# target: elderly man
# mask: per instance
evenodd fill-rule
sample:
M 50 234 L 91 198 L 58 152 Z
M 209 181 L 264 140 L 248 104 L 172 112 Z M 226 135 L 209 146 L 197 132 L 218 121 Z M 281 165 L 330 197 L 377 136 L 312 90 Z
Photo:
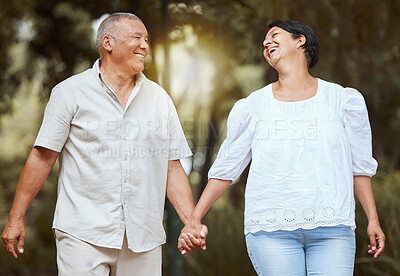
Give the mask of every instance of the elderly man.
M 174 106 L 169 96 L 160 86 L 146 78 L 143 73 L 145 58 L 149 51 L 147 29 L 139 18 L 130 13 L 115 13 L 106 18 L 99 27 L 96 42 L 100 57 L 90 69 L 71 77 L 53 88 L 40 131 L 19 180 L 13 205 L 2 237 L 5 248 L 14 257 L 23 252 L 25 234 L 24 217 L 28 206 L 42 186 L 58 156 L 60 171 L 58 187 L 58 197 L 53 224 L 56 240 L 59 275 L 161 275 L 161 246 L 166 240 L 162 223 L 165 194 L 172 203 L 183 223 L 187 222 L 194 207 L 192 192 L 188 180 L 179 159 L 191 155 Z M 206 226 L 201 240 L 193 239 L 197 246 L 205 246 Z

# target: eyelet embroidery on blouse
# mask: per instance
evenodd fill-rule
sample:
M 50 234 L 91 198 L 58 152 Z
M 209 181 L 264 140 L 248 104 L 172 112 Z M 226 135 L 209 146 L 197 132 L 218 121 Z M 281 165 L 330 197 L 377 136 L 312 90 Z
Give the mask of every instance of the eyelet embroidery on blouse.
M 268 210 L 266 213 L 266 221 L 270 223 L 272 223 L 276 222 L 277 218 L 277 215 L 275 211 L 273 210 Z
M 292 209 L 287 209 L 284 213 L 284 217 L 285 221 L 290 222 L 294 221 L 296 216 L 295 211 Z
M 323 216 L 327 218 L 332 218 L 335 214 L 335 210 L 331 207 L 325 207 L 322 211 Z
M 251 220 L 253 223 L 257 224 L 259 221 L 259 214 L 253 214 Z
M 255 229 L 267 231 L 286 230 L 293 230 L 299 228 L 309 229 L 321 226 L 328 226 L 340 224 L 352 225 L 352 219 L 348 217 L 348 215 L 343 216 L 342 212 L 346 212 L 350 213 L 350 208 L 346 206 L 336 209 L 333 207 L 329 206 L 319 210 L 311 207 L 293 209 L 295 208 L 280 209 L 264 209 L 263 211 L 252 213 L 245 222 L 247 231 L 253 232 Z
M 315 216 L 315 213 L 313 209 L 311 208 L 307 208 L 303 210 L 302 215 L 304 219 L 304 220 L 309 221 L 310 221 L 314 220 Z
M 350 212 L 350 208 L 347 206 L 346 206 L 341 209 L 342 215 L 347 216 L 348 216 Z
M 323 221 L 305 222 L 301 223 L 289 224 L 288 225 L 284 224 L 277 224 L 272 226 L 259 224 L 251 226 L 246 226 L 245 229 L 245 234 L 250 233 L 255 233 L 259 231 L 266 231 L 271 232 L 269 231 L 284 230 L 291 231 L 300 228 L 307 229 L 311 229 L 322 226 L 332 226 L 341 224 L 348 225 L 353 225 L 352 221 L 337 219 L 333 219 L 335 220 Z

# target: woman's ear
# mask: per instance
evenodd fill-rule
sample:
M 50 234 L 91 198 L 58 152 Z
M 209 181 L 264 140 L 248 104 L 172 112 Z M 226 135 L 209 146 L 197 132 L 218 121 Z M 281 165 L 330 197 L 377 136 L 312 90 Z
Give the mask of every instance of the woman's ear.
M 305 42 L 306 44 L 306 39 L 304 35 L 301 35 L 298 39 L 297 48 L 299 48 L 303 46 L 304 46 Z

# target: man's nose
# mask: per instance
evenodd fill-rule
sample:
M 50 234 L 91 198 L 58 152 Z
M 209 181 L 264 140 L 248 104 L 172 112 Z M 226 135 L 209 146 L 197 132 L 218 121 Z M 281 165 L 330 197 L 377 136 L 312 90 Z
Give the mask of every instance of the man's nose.
M 148 41 L 142 40 L 140 46 L 141 48 L 145 49 L 149 49 L 149 45 Z

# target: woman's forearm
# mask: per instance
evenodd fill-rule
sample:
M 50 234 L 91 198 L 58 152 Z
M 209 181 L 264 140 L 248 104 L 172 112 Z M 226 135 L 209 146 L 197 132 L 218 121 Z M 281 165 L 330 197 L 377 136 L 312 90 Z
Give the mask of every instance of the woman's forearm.
M 231 180 L 222 180 L 214 178 L 210 179 L 199 200 L 191 216 L 191 220 L 197 222 L 201 222 L 201 220 L 205 215 L 209 209 L 218 198 L 222 195 L 232 182 Z
M 204 239 L 208 232 L 204 227 L 201 222 L 202 219 L 212 205 L 224 192 L 228 187 L 232 181 L 230 180 L 210 179 L 188 221 L 185 225 L 181 232 L 180 238 L 178 243 L 178 247 L 181 253 L 181 254 L 185 255 L 189 252 L 194 248 L 193 243 L 195 243 L 196 239 Z M 204 240 L 202 247 L 204 251 L 206 248 L 205 241 Z
M 367 234 L 368 234 L 370 240 L 370 244 L 368 246 L 368 253 L 373 255 L 375 259 L 384 251 L 385 245 L 385 236 L 380 226 L 378 214 L 376 208 L 374 196 L 372 187 L 371 178 L 367 176 L 354 176 L 354 189 L 357 196 L 360 201 L 368 220 Z
M 354 176 L 354 187 L 355 193 L 361 204 L 369 222 L 374 221 L 379 221 L 378 213 L 377 212 L 375 202 L 374 195 L 372 187 L 371 178 L 367 176 Z

